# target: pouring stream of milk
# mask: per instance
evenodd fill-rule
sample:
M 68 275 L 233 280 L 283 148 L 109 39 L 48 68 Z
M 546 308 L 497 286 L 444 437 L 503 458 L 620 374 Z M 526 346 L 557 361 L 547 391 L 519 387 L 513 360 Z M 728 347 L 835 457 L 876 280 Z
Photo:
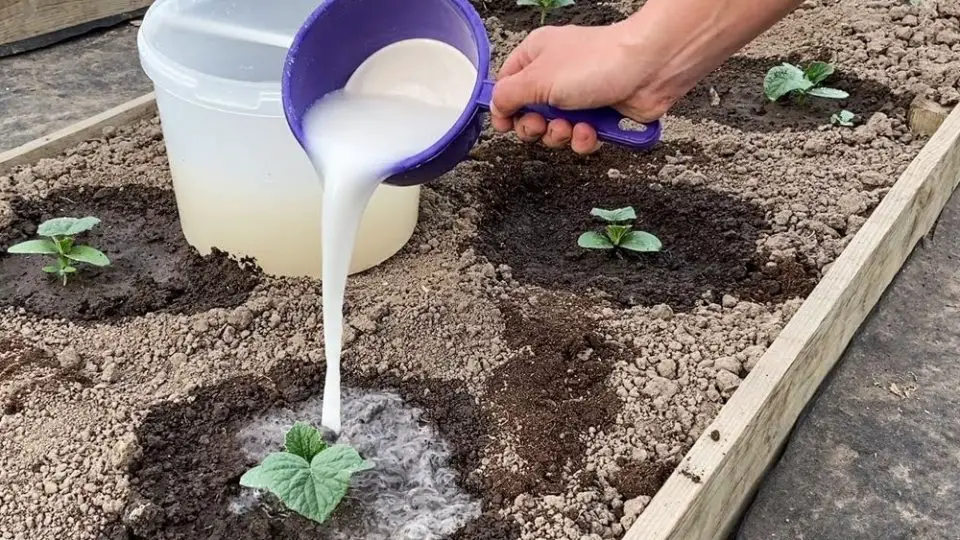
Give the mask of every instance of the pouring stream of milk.
M 326 367 L 321 424 L 339 434 L 341 427 L 340 402 L 340 361 L 342 345 L 343 316 L 342 309 L 348 272 L 360 221 L 369 200 L 391 166 L 427 149 L 449 131 L 466 107 L 476 76 L 475 68 L 460 52 L 446 44 L 430 40 L 417 39 L 394 44 L 371 56 L 357 71 L 345 90 L 327 94 L 305 114 L 303 125 L 307 151 L 323 182 L 322 235 L 323 266 L 322 272 L 323 320 Z M 446 65 L 448 70 L 435 70 Z

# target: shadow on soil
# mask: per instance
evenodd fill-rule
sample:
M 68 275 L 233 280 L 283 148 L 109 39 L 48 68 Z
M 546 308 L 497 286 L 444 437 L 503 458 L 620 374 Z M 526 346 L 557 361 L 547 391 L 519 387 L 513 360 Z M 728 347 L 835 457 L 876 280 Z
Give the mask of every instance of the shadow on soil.
M 893 95 L 889 89 L 876 82 L 838 71 L 825 82 L 824 86 L 840 89 L 848 92 L 851 96 L 843 101 L 810 97 L 804 105 L 798 105 L 787 99 L 771 104 L 763 94 L 763 81 L 768 69 L 784 62 L 789 62 L 803 66 L 812 61 L 832 56 L 822 53 L 782 58 L 772 57 L 757 59 L 741 57 L 733 57 L 717 70 L 703 80 L 671 109 L 670 114 L 694 121 L 709 120 L 747 132 L 781 132 L 789 129 L 809 131 L 829 123 L 831 115 L 843 109 L 850 110 L 865 120 L 876 112 L 887 112 L 899 107 L 905 109 L 909 102 L 906 98 Z M 711 104 L 711 87 L 717 92 L 721 103 L 716 106 Z
M 71 188 L 54 192 L 40 200 L 17 198 L 10 203 L 13 216 L 10 223 L 0 228 L 0 306 L 18 307 L 40 316 L 82 320 L 101 320 L 158 311 L 190 314 L 218 307 L 232 307 L 243 303 L 260 280 L 260 274 L 250 260 L 237 261 L 221 251 L 203 257 L 186 242 L 181 229 L 174 194 L 169 190 L 129 185 L 121 188 Z M 110 258 L 112 265 L 102 268 L 83 265 L 66 286 L 40 269 L 53 259 L 42 255 L 10 255 L 5 252 L 10 245 L 36 237 L 37 225 L 50 218 L 96 216 L 102 222 L 90 231 L 77 236 L 77 242 L 98 248 Z
M 470 0 L 483 18 L 494 16 L 500 19 L 506 29 L 515 32 L 530 31 L 540 26 L 540 10 L 530 6 L 518 6 L 515 0 Z M 582 2 L 554 10 L 548 14 L 545 23 L 547 25 L 560 25 L 573 24 L 587 26 L 597 26 L 609 24 L 624 19 L 624 15 L 612 7 L 594 2 Z
M 667 304 L 678 310 L 690 309 L 708 291 L 715 295 L 731 294 L 745 300 L 764 302 L 806 296 L 817 281 L 816 267 L 799 263 L 767 265 L 768 257 L 756 249 L 759 234 L 770 227 L 760 207 L 704 186 L 705 180 L 691 169 L 710 164 L 699 147 L 690 143 L 664 144 L 639 158 L 634 153 L 609 146 L 594 155 L 582 157 L 569 152 L 557 152 L 535 145 L 524 145 L 500 139 L 480 148 L 474 158 L 490 164 L 481 183 L 484 210 L 474 248 L 496 265 L 508 264 L 517 280 L 550 289 L 576 292 L 601 291 L 623 306 Z M 593 207 L 616 208 L 633 205 L 639 218 L 634 228 L 650 232 L 661 238 L 665 251 L 651 254 L 625 254 L 621 256 L 578 248 L 577 238 L 583 232 L 600 228 L 590 212 Z M 667 163 L 686 162 L 685 177 L 658 179 L 658 173 Z
M 132 539 L 228 540 L 241 537 L 247 540 L 315 540 L 327 538 L 324 527 L 272 504 L 260 505 L 241 515 L 230 510 L 230 501 L 240 493 L 239 477 L 256 463 L 247 463 L 236 435 L 251 419 L 279 407 L 291 407 L 321 393 L 325 366 L 297 359 L 279 365 L 262 377 L 242 377 L 196 391 L 188 400 L 160 405 L 149 413 L 136 432 L 140 455 L 128 466 L 132 495 L 121 519 L 110 527 L 109 540 Z M 434 424 L 440 437 L 450 442 L 453 452 L 451 464 L 461 474 L 479 467 L 480 451 L 487 438 L 488 420 L 469 395 L 448 381 L 405 381 L 382 375 L 359 377 L 344 374 L 346 386 L 394 390 L 409 404 L 423 409 L 425 419 Z M 497 520 L 479 479 L 460 479 L 468 492 L 484 499 L 483 514 L 452 536 L 450 540 L 514 540 L 520 536 L 515 525 Z M 332 521 L 346 527 L 364 511 L 347 498 Z

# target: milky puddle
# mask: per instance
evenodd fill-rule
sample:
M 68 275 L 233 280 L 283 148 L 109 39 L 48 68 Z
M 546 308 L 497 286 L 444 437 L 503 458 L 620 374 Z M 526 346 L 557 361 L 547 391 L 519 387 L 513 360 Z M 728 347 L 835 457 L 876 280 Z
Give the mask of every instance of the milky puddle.
M 439 437 L 435 429 L 422 420 L 422 410 L 407 405 L 396 393 L 362 391 L 344 387 L 341 412 L 344 421 L 338 442 L 353 445 L 364 458 L 375 461 L 376 469 L 352 476 L 350 489 L 343 503 L 360 509 L 356 518 L 330 520 L 323 527 L 328 538 L 335 540 L 437 540 L 455 532 L 481 513 L 481 504 L 458 486 L 459 475 L 450 464 L 451 452 L 449 445 Z M 296 408 L 280 410 L 254 420 L 236 435 L 247 459 L 259 462 L 268 454 L 282 449 L 284 435 L 297 420 L 319 426 L 322 413 L 322 399 L 318 397 L 306 401 Z M 262 495 L 246 488 L 230 504 L 232 512 L 243 513 L 252 509 Z

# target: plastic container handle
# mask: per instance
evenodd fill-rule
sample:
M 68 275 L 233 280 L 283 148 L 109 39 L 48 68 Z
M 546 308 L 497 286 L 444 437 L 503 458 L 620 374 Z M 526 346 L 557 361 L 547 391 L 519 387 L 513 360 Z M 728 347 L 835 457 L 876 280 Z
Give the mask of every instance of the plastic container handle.
M 612 107 L 578 110 L 566 110 L 546 105 L 537 105 L 523 107 L 518 113 L 533 112 L 539 113 L 548 121 L 555 119 L 567 119 L 571 124 L 584 123 L 589 124 L 595 129 L 600 140 L 635 149 L 647 149 L 653 146 L 659 141 L 661 133 L 661 125 L 659 121 L 639 125 L 643 128 L 636 130 L 626 130 L 621 128 L 621 122 L 626 118 Z M 492 97 L 492 93 L 495 81 L 485 80 L 476 104 L 489 111 Z

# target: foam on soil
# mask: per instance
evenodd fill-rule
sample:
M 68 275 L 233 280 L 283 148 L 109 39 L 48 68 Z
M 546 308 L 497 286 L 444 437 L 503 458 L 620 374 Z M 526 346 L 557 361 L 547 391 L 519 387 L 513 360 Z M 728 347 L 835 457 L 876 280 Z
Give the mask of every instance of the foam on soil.
M 343 428 L 337 443 L 352 444 L 365 459 L 373 460 L 376 466 L 373 470 L 355 475 L 347 497 L 356 501 L 365 510 L 358 521 L 330 522 L 329 538 L 340 540 L 433 540 L 452 534 L 481 513 L 480 503 L 462 490 L 458 484 L 458 474 L 450 464 L 451 452 L 446 442 L 440 439 L 433 427 L 422 420 L 422 410 L 407 405 L 397 394 L 385 392 L 368 393 L 346 388 L 342 397 Z M 295 409 L 284 409 L 256 419 L 237 434 L 245 456 L 258 461 L 282 447 L 284 435 L 296 421 L 320 425 L 322 400 L 314 397 Z M 231 509 L 242 514 L 261 500 L 244 489 L 231 504 Z

